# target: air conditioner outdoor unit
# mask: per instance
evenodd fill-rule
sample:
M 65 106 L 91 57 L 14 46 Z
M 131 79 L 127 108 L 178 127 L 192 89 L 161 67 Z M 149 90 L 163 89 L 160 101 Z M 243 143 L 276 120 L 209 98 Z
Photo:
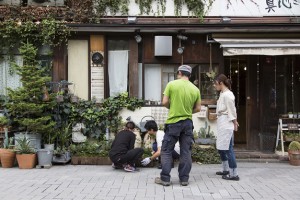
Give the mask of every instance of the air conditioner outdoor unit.
M 155 52 L 154 56 L 172 56 L 172 36 L 155 36 Z

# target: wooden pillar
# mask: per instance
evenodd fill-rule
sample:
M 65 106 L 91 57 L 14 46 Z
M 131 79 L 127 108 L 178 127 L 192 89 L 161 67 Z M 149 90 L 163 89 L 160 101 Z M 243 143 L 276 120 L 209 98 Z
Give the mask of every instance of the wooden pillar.
M 55 83 L 56 82 L 63 80 L 67 80 L 67 52 L 66 45 L 64 44 L 60 46 L 54 48 L 53 57 L 52 77 L 52 79 Z
M 129 95 L 132 97 L 138 97 L 139 90 L 138 83 L 139 85 L 138 68 L 138 43 L 133 39 L 132 38 L 129 42 Z

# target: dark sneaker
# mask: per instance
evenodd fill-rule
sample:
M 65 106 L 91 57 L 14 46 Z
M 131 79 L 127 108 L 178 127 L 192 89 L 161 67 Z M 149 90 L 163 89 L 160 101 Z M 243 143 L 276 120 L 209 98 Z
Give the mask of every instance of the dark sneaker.
M 217 174 L 215 175 L 223 175 L 221 176 L 225 175 L 228 175 L 229 173 L 229 171 L 219 171 L 215 173 Z
M 158 164 L 157 168 L 160 169 L 162 169 L 162 165 L 160 164 Z
M 125 166 L 114 164 L 116 163 L 112 163 L 112 168 L 117 169 L 123 169 L 124 167 Z
M 156 177 L 155 179 L 155 183 L 158 184 L 165 186 L 170 186 L 171 184 L 171 182 L 162 181 L 160 177 Z
M 180 185 L 183 186 L 188 186 L 189 182 L 187 181 L 180 181 Z
M 223 174 L 222 179 L 228 180 L 239 181 L 240 180 L 239 176 L 232 176 L 228 175 L 224 175 Z

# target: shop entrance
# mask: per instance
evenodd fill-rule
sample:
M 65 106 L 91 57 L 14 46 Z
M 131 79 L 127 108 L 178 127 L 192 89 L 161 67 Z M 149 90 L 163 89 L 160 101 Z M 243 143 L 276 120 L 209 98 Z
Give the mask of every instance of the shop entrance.
M 224 73 L 232 80 L 232 90 L 236 97 L 236 104 L 240 129 L 235 135 L 235 142 L 237 149 L 239 147 L 252 150 L 273 151 L 275 147 L 275 141 L 277 130 L 278 119 L 290 112 L 295 113 L 300 113 L 300 56 L 296 55 L 287 55 L 283 56 L 239 56 L 225 57 Z
M 224 65 L 225 67 L 225 71 L 224 69 L 225 74 L 232 82 L 232 92 L 233 92 L 235 96 L 235 100 L 237 111 L 238 121 L 240 125 L 239 128 L 238 132 L 235 132 L 234 136 L 234 140 L 235 148 L 241 149 L 245 149 L 247 144 L 246 133 L 246 93 L 247 71 L 247 61 L 245 55 L 244 57 L 240 56 L 235 56 L 233 57 L 225 57 Z

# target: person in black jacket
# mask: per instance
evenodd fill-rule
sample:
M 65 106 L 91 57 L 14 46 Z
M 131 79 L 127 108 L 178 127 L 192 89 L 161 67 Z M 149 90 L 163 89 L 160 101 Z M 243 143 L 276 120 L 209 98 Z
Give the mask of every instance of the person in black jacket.
M 141 148 L 134 148 L 135 140 L 135 135 L 133 132 L 134 127 L 135 129 L 135 124 L 132 122 L 127 122 L 125 129 L 125 130 L 120 131 L 116 136 L 112 144 L 111 151 L 110 149 L 109 156 L 110 158 L 113 163 L 113 167 L 116 168 L 124 168 L 125 171 L 131 172 L 136 171 L 135 164 L 142 155 L 143 153 L 143 149 Z

